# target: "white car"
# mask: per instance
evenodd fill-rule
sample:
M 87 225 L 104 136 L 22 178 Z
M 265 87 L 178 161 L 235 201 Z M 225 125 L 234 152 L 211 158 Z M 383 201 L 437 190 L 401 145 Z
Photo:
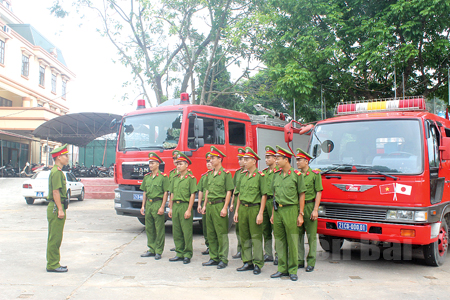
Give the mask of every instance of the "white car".
M 48 183 L 50 171 L 51 170 L 39 172 L 23 183 L 22 194 L 25 198 L 26 202 L 30 205 L 34 203 L 35 199 L 42 199 L 46 200 L 48 195 Z M 85 193 L 84 185 L 71 173 L 63 171 L 66 177 L 67 196 L 69 200 L 72 198 L 78 198 L 79 201 L 83 201 Z

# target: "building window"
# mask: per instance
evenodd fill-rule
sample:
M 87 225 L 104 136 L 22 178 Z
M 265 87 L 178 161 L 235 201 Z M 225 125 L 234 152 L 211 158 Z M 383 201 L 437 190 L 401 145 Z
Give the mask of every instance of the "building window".
M 66 97 L 66 87 L 67 81 L 64 81 L 63 79 L 62 84 L 62 98 L 65 99 Z
M 40 86 L 44 86 L 45 84 L 45 68 L 42 66 L 40 66 L 39 69 L 39 84 Z
M 4 98 L 0 97 L 0 107 L 12 107 L 12 101 Z
M 29 57 L 25 55 L 22 55 L 22 75 L 26 77 L 30 76 L 29 75 Z
M 55 93 L 56 93 L 56 74 L 52 74 L 51 82 L 52 92 Z
M 0 64 L 4 64 L 5 52 L 5 42 L 2 40 L 0 40 Z

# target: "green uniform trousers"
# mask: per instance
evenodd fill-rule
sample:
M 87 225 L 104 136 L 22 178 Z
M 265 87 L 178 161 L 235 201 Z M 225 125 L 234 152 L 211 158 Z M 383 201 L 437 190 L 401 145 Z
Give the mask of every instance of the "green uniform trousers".
M 209 247 L 209 245 L 207 233 L 207 232 L 206 215 L 206 213 L 202 215 L 202 227 L 203 235 L 205 240 L 205 244 L 208 249 Z
M 309 247 L 309 251 L 307 257 L 307 265 L 314 267 L 316 262 L 317 237 L 317 232 L 318 220 L 312 221 L 310 218 L 315 205 L 315 202 L 311 203 L 305 204 L 304 211 L 304 221 L 303 225 L 299 229 L 299 236 L 298 259 L 298 264 L 304 264 L 305 260 L 305 254 L 304 239 L 305 231 L 307 236 Z
M 173 235 L 175 246 L 176 256 L 183 258 L 192 258 L 193 252 L 193 214 L 191 210 L 191 216 L 189 219 L 185 219 L 184 216 L 185 212 L 188 210 L 189 204 L 188 202 L 184 202 L 180 203 L 173 202 L 172 211 L 172 224 Z
M 297 274 L 298 266 L 298 250 L 299 228 L 297 225 L 297 221 L 299 213 L 299 209 L 298 205 L 289 205 L 291 206 L 278 207 L 278 210 L 274 212 L 274 226 L 275 248 L 278 254 L 278 271 L 282 273 Z
M 270 219 L 272 214 L 273 204 L 273 199 L 271 198 L 267 200 L 265 209 L 263 215 L 263 228 L 264 248 L 264 252 L 266 255 L 273 256 L 272 243 L 273 239 L 272 235 L 273 229 L 273 224 L 271 224 Z
M 52 200 L 48 205 L 47 210 L 48 230 L 47 253 L 47 269 L 52 270 L 60 267 L 60 247 L 62 242 L 64 225 L 65 225 L 66 216 L 66 212 L 64 208 L 63 209 L 65 214 L 63 219 L 58 219 L 58 211 L 57 207 Z
M 256 265 L 261 268 L 264 266 L 264 255 L 262 242 L 263 224 L 257 225 L 256 223 L 256 219 L 260 209 L 260 206 L 255 206 L 247 207 L 241 204 L 239 208 L 238 215 L 238 222 L 237 224 L 239 228 L 241 243 L 242 241 L 242 262 Z
M 238 224 L 236 224 L 235 228 L 237 239 L 238 244 L 237 245 L 237 252 L 241 252 L 242 250 L 241 240 L 239 232 L 240 230 Z M 238 195 L 235 195 L 234 204 L 234 211 L 235 211 L 237 203 Z
M 162 203 L 161 201 L 149 202 L 151 201 L 146 200 L 145 207 L 145 227 L 147 238 L 148 253 L 149 252 L 157 254 L 162 254 L 164 249 L 165 239 L 165 218 L 164 214 L 159 216 L 157 213 Z
M 207 231 L 209 243 L 209 249 L 210 258 L 215 261 L 219 262 L 220 261 L 227 264 L 228 262 L 229 245 L 228 230 L 228 216 L 222 217 L 220 215 L 220 211 L 224 208 L 224 203 L 210 204 L 207 205 L 206 213 L 207 219 Z

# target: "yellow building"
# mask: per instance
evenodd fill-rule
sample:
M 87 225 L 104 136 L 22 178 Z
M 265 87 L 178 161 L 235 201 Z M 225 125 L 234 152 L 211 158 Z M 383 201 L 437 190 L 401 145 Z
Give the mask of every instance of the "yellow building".
M 0 0 L 0 166 L 10 163 L 15 167 L 23 168 L 26 162 L 52 164 L 49 153 L 58 143 L 34 138 L 31 134 L 39 125 L 51 119 L 69 113 L 67 102 L 68 86 L 70 81 L 75 78 L 75 74 L 68 69 L 61 51 L 41 34 L 31 24 L 24 24 L 18 17 L 13 14 L 11 7 L 11 0 Z

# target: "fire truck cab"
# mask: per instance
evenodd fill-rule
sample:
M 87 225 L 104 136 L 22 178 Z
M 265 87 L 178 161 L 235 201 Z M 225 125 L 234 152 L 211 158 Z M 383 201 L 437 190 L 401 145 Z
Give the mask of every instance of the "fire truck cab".
M 309 152 L 315 159 L 311 162 L 310 166 L 321 171 L 324 190 L 319 211 L 318 231 L 320 244 L 325 251 L 339 250 L 345 240 L 378 243 L 397 243 L 423 247 L 425 261 L 428 265 L 437 266 L 444 264 L 448 247 L 448 230 L 450 223 L 450 121 L 426 111 L 424 99 L 419 97 L 412 98 L 371 100 L 363 102 L 339 103 L 336 108 L 336 117 L 318 122 L 311 133 Z

